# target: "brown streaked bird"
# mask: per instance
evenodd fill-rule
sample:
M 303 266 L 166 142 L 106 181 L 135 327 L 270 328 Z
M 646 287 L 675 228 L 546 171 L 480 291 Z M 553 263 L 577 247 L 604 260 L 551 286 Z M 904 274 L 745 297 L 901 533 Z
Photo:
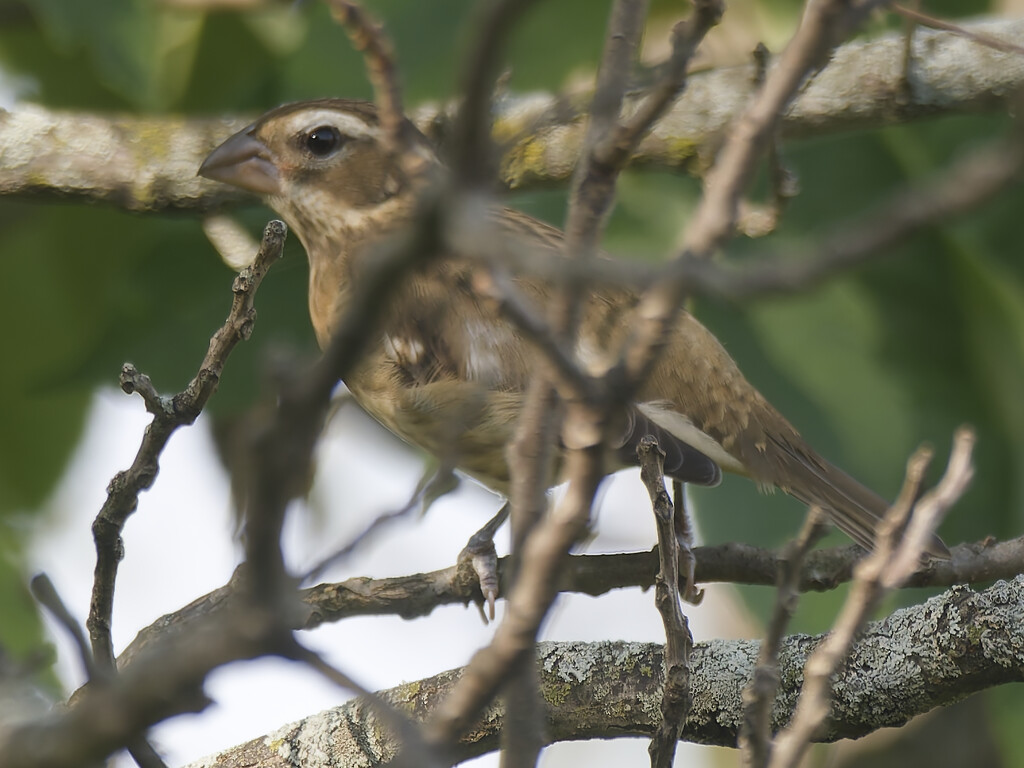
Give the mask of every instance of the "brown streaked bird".
M 402 289 L 377 341 L 345 383 L 362 407 L 399 437 L 438 456 L 454 455 L 456 466 L 498 491 L 507 491 L 509 477 L 505 457 L 531 373 L 529 346 L 512 324 L 494 314 L 470 287 L 474 261 L 472 254 L 449 254 L 414 274 Z M 327 99 L 279 107 L 223 143 L 204 161 L 199 174 L 257 193 L 286 221 L 304 245 L 310 261 L 310 313 L 319 343 L 325 346 L 358 278 L 360 257 L 368 245 L 412 220 L 416 193 L 385 148 L 375 108 L 365 102 Z M 712 486 L 720 481 L 722 469 L 750 477 L 761 487 L 775 486 L 804 502 L 824 507 L 833 523 L 866 549 L 872 548 L 876 524 L 889 506 L 884 499 L 820 457 L 745 378 L 718 340 L 690 314 L 682 311 L 651 375 L 628 410 L 616 453 L 622 465 L 635 464 L 636 441 L 653 433 L 667 454 L 665 473 L 685 482 Z M 595 286 L 586 299 L 577 350 L 582 361 L 593 368 L 621 347 L 639 296 L 626 286 Z M 503 235 L 526 249 L 561 256 L 561 231 L 507 208 L 492 211 Z M 516 285 L 540 307 L 549 299 L 549 287 L 533 276 L 517 275 Z M 950 551 L 934 536 L 926 553 L 945 560 Z M 416 133 L 419 151 L 436 163 L 427 139 Z

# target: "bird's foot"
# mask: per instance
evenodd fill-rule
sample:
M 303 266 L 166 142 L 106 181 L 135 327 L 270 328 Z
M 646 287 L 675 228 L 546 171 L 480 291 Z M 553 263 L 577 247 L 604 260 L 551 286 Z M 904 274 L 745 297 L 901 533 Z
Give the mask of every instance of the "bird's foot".
M 683 582 L 684 588 L 680 596 L 682 600 L 693 605 L 700 605 L 704 597 L 704 590 L 696 585 L 695 576 L 696 558 L 688 541 L 678 540 L 679 546 L 680 572 Z
M 680 573 L 683 578 L 684 590 L 680 596 L 682 600 L 693 605 L 698 605 L 703 601 L 704 591 L 696 585 L 695 575 L 696 559 L 692 549 L 694 537 L 693 532 L 693 525 L 687 508 L 683 484 L 678 480 L 673 480 L 674 527 L 679 553 Z
M 459 563 L 468 560 L 477 576 L 482 594 L 487 607 L 484 617 L 485 621 L 495 619 L 495 602 L 499 592 L 499 582 L 497 570 L 498 560 L 494 544 L 494 535 L 509 516 L 509 507 L 506 503 L 494 517 L 485 524 L 482 528 L 472 535 L 458 557 Z

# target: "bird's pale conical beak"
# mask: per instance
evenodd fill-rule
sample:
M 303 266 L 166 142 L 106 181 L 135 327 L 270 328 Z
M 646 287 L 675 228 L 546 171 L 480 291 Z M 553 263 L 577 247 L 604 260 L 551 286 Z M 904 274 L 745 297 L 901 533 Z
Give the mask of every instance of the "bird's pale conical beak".
M 280 177 L 269 150 L 262 142 L 250 135 L 246 130 L 229 138 L 213 151 L 200 166 L 198 175 L 217 181 L 225 183 L 262 195 L 275 195 L 281 192 Z

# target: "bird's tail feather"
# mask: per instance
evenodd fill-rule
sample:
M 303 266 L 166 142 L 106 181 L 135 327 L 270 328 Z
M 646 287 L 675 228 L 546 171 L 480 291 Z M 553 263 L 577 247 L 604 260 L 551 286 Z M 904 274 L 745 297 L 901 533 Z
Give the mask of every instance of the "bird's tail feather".
M 794 474 L 804 480 L 799 486 L 785 489 L 792 495 L 809 505 L 816 504 L 825 510 L 833 523 L 856 542 L 869 551 L 874 547 L 876 530 L 878 525 L 891 505 L 880 496 L 819 456 L 800 456 L 788 450 L 797 465 Z M 924 551 L 928 557 L 943 560 L 950 560 L 951 553 L 940 537 L 933 533 Z

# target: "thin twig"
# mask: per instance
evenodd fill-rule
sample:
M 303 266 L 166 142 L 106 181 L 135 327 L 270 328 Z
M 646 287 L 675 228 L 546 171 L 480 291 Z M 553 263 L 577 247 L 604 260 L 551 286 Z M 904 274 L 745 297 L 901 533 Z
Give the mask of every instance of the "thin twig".
M 914 504 L 931 452 L 919 451 L 909 461 L 903 490 L 879 527 L 876 550 L 857 565 L 855 582 L 831 632 L 812 654 L 805 668 L 804 687 L 789 725 L 778 735 L 769 765 L 773 768 L 795 768 L 830 711 L 832 675 L 849 654 L 857 636 L 882 597 L 905 582 L 918 569 L 922 552 L 941 517 L 965 491 L 973 474 L 971 463 L 974 435 L 970 430 L 960 429 L 954 437 L 954 446 L 943 479 L 934 491 Z
M 461 88 L 462 100 L 453 125 L 453 145 L 458 149 L 450 160 L 456 189 L 472 191 L 490 185 L 494 177 L 494 163 L 491 140 L 491 99 L 505 45 L 517 21 L 536 0 L 490 0 L 479 5 L 479 15 L 469 52 L 465 58 L 461 71 Z
M 523 551 L 526 541 L 543 518 L 548 506 L 546 491 L 552 480 L 555 444 L 563 423 L 563 409 L 549 370 L 543 370 L 528 385 L 512 441 L 507 449 L 511 481 L 510 511 L 511 523 L 511 564 L 506 581 L 509 590 L 515 589 L 523 559 Z M 506 727 L 502 732 L 502 768 L 533 768 L 545 743 L 543 708 L 537 670 L 531 654 L 524 654 L 511 671 L 511 678 L 501 691 L 506 713 Z M 551 333 L 548 337 L 555 344 L 559 337 Z
M 769 72 L 761 89 L 730 132 L 716 163 L 706 177 L 705 192 L 687 229 L 683 251 L 677 262 L 710 258 L 734 231 L 739 200 L 752 178 L 757 160 L 761 157 L 784 112 L 809 74 L 824 63 L 827 56 L 841 40 L 842 35 L 870 10 L 872 2 L 849 4 L 840 0 L 823 0 L 808 4 L 799 28 L 781 55 L 775 68 Z M 644 293 L 637 311 L 636 327 L 622 347 L 617 367 L 621 378 L 632 388 L 645 380 L 656 359 L 685 295 L 685 286 L 680 280 L 667 280 L 657 284 Z
M 559 339 L 552 326 L 543 316 L 543 312 L 518 289 L 506 270 L 493 266 L 487 270 L 477 270 L 473 276 L 473 290 L 481 298 L 493 303 L 495 312 L 502 315 L 514 324 L 532 346 L 540 353 L 556 383 L 567 392 L 590 401 L 598 399 L 601 395 L 598 384 L 580 368 L 568 344 Z
M 615 0 L 611 10 L 582 157 L 571 183 L 564 248 L 569 258 L 589 262 L 594 257 L 612 199 L 619 168 L 599 165 L 592 149 L 613 131 L 618 121 L 629 74 L 642 34 L 648 0 Z M 511 466 L 515 492 L 512 497 L 513 553 L 517 561 L 528 537 L 536 530 L 546 504 L 544 493 L 549 484 L 555 440 L 562 429 L 573 430 L 578 424 L 571 416 L 580 415 L 580 423 L 588 419 L 581 410 L 570 409 L 570 419 L 563 424 L 563 414 L 550 372 L 543 369 L 529 388 L 512 448 L 516 460 Z M 503 737 L 505 768 L 529 768 L 535 764 L 544 741 L 539 713 L 539 688 L 531 657 L 523 653 L 515 675 L 506 687 L 506 705 L 510 710 L 509 727 Z M 576 337 L 586 284 L 582 281 L 566 285 L 555 297 L 547 313 L 554 339 L 570 345 Z M 537 601 L 529 612 L 537 618 L 530 643 L 534 642 L 542 619 L 558 592 L 536 590 L 531 597 Z M 560 569 L 571 544 L 548 550 L 552 569 Z M 576 464 L 584 478 L 594 469 L 594 462 L 585 460 Z M 519 595 L 529 595 L 514 583 L 512 589 Z M 576 510 L 577 515 L 589 516 L 589 508 Z M 513 568 L 513 578 L 518 579 L 518 568 Z
M 402 519 L 414 512 L 424 510 L 436 499 L 454 489 L 459 484 L 450 466 L 441 466 L 422 478 L 406 503 L 398 508 L 378 515 L 360 532 L 344 545 L 309 569 L 300 578 L 300 583 L 306 583 L 318 579 L 327 569 L 336 565 L 352 554 L 381 529 L 392 523 Z
M 822 509 L 816 506 L 810 506 L 799 535 L 786 548 L 779 561 L 777 595 L 772 616 L 761 644 L 756 667 L 749 683 L 743 691 L 743 721 L 740 728 L 738 743 L 742 752 L 744 765 L 750 768 L 765 768 L 771 756 L 771 715 L 780 681 L 779 654 L 788 624 L 797 606 L 799 595 L 799 579 L 804 559 L 823 533 L 826 516 Z
M 325 660 L 323 656 L 293 639 L 281 655 L 305 664 L 327 680 L 345 690 L 356 693 L 376 713 L 397 743 L 403 745 L 403 752 L 390 760 L 388 764 L 391 768 L 411 768 L 415 767 L 440 768 L 446 764 L 428 747 L 414 723 L 378 694 L 364 687 L 347 674 Z M 415 755 L 414 761 L 403 757 L 402 755 Z
M 984 33 L 973 31 L 967 27 L 934 17 L 911 8 L 897 4 L 893 4 L 889 7 L 896 13 L 917 24 L 939 30 L 946 31 L 965 38 L 986 47 L 1005 53 L 1024 55 L 1024 47 L 1015 44 Z
M 689 63 L 709 30 L 720 21 L 724 8 L 722 0 L 695 0 L 691 17 L 676 24 L 672 31 L 672 52 L 664 67 L 662 76 L 629 119 L 622 122 L 607 142 L 596 148 L 596 153 L 602 162 L 614 165 L 620 165 L 629 160 L 641 139 L 664 114 L 685 88 Z
M 393 45 L 383 29 L 359 3 L 348 0 L 326 0 L 335 19 L 345 27 L 354 48 L 362 54 L 368 77 L 373 87 L 381 125 L 393 152 L 400 155 L 406 148 L 404 130 L 405 116 Z
M 93 524 L 97 555 L 90 611 L 87 626 L 90 634 L 94 661 L 98 668 L 113 671 L 115 664 L 111 633 L 114 588 L 119 564 L 124 555 L 121 532 L 129 516 L 137 509 L 139 492 L 150 488 L 159 469 L 159 458 L 170 436 L 177 428 L 193 423 L 217 387 L 227 357 L 236 344 L 251 335 L 255 316 L 253 305 L 255 293 L 270 267 L 281 255 L 287 229 L 282 222 L 272 221 L 265 228 L 260 250 L 252 265 L 237 276 L 233 284 L 234 299 L 227 320 L 213 336 L 199 371 L 183 392 L 171 398 L 159 397 L 148 379 L 128 363 L 123 367 L 121 382 L 127 394 L 137 390 L 144 398 L 147 408 L 154 416 L 146 431 L 132 466 L 114 477 L 108 486 L 106 500 Z
M 971 151 L 925 179 L 909 183 L 888 195 L 871 210 L 833 225 L 814 243 L 784 254 L 767 251 L 745 258 L 742 266 L 727 261 L 680 258 L 664 269 L 646 269 L 642 265 L 604 258 L 584 265 L 529 253 L 501 249 L 499 261 L 557 285 L 587 279 L 600 284 L 632 286 L 636 289 L 668 282 L 679 283 L 684 294 L 738 301 L 795 294 L 874 261 L 894 256 L 894 246 L 923 228 L 950 221 L 972 211 L 1019 181 L 1024 170 L 1024 132 L 1015 127 L 1009 134 Z M 527 307 L 510 304 L 506 315 L 536 343 L 545 336 L 545 324 L 532 316 Z M 544 354 L 566 372 L 561 351 L 545 349 Z
M 687 260 L 677 261 L 670 269 L 681 277 L 690 292 L 721 297 L 736 301 L 756 297 L 786 295 L 799 292 L 889 253 L 894 245 L 924 227 L 951 219 L 973 209 L 1019 180 L 1024 166 L 1024 136 L 1018 128 L 1010 135 L 972 151 L 930 178 L 895 191 L 871 212 L 840 224 L 804 255 L 775 256 L 749 259 L 750 265 L 741 269 Z
M 251 562 L 266 563 L 268 567 L 253 574 L 253 594 L 269 595 L 282 586 L 285 571 L 279 536 L 288 502 L 302 494 L 311 469 L 313 449 L 322 429 L 334 389 L 363 357 L 364 352 L 376 337 L 374 332 L 385 315 L 390 299 L 402 284 L 402 279 L 413 266 L 426 263 L 440 252 L 439 207 L 436 197 L 425 194 L 419 216 L 410 230 L 378 246 L 333 333 L 323 356 L 313 366 L 283 368 L 280 373 L 278 406 L 270 422 L 261 428 L 253 448 L 253 486 L 247 497 L 246 559 Z
M 437 745 L 452 745 L 473 721 L 483 706 L 492 699 L 517 663 L 532 651 L 538 628 L 558 592 L 557 586 L 565 567 L 565 554 L 586 530 L 590 511 L 597 488 L 604 476 L 602 443 L 606 425 L 602 414 L 574 402 L 567 409 L 567 432 L 573 439 L 565 455 L 566 476 L 572 478 L 565 495 L 548 515 L 531 532 L 522 549 L 522 562 L 519 579 L 508 598 L 506 614 L 489 645 L 476 653 L 450 695 L 428 723 L 428 740 Z
M 632 65 L 641 37 L 648 4 L 646 0 L 617 0 L 612 6 L 587 129 L 580 158 L 570 184 L 570 202 L 565 224 L 565 251 L 570 257 L 588 261 L 593 258 L 602 233 L 604 223 L 614 197 L 616 180 L 628 157 L 628 152 L 616 158 L 619 163 L 610 163 L 607 158 L 598 155 L 597 148 L 609 141 L 616 131 Z M 561 333 L 574 334 L 575 320 L 584 286 L 582 282 L 578 287 L 568 286 L 561 319 L 554 322 Z
M 702 258 L 710 257 L 732 233 L 738 201 L 753 175 L 756 163 L 766 148 L 784 112 L 809 74 L 825 63 L 830 52 L 842 41 L 842 37 L 860 21 L 877 2 L 848 3 L 837 0 L 824 0 L 807 5 L 799 28 L 780 56 L 777 65 L 767 76 L 762 87 L 748 108 L 732 128 L 715 164 L 706 179 L 704 195 L 687 230 L 683 252 Z
M 91 650 L 83 628 L 66 607 L 49 577 L 44 572 L 34 576 L 30 583 L 31 592 L 37 601 L 42 605 L 70 636 L 75 645 L 89 680 L 94 679 L 101 673 L 94 663 Z
M 648 747 L 652 768 L 669 768 L 672 764 L 678 742 L 692 704 L 690 685 L 690 658 L 694 644 L 687 618 L 681 609 L 679 587 L 679 542 L 676 535 L 675 510 L 665 487 L 663 466 L 664 454 L 654 437 L 646 436 L 640 440 L 636 451 L 641 467 L 641 478 L 650 496 L 656 522 L 660 567 L 655 582 L 655 603 L 662 618 L 666 636 L 664 663 L 664 689 L 661 702 L 661 719 Z

